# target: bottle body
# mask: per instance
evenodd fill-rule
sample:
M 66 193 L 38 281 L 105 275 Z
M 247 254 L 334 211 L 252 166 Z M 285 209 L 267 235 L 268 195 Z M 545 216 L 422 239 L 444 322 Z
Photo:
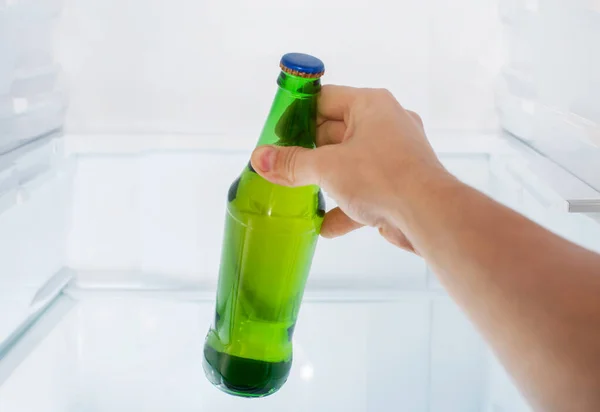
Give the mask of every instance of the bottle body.
M 214 324 L 208 334 L 205 347 L 206 370 L 211 382 L 226 391 L 245 396 L 265 396 L 277 390 L 285 383 L 291 367 L 292 355 L 292 336 L 323 217 L 322 195 L 316 187 L 288 188 L 270 184 L 248 168 L 231 187 L 228 201 Z
M 204 350 L 204 367 L 207 378 L 221 390 L 238 396 L 253 397 L 267 396 L 278 390 L 286 382 L 292 363 L 292 337 L 325 210 L 323 197 L 317 185 L 292 188 L 272 184 L 261 177 L 248 165 L 229 189 L 214 322 L 207 335 Z M 258 144 L 298 145 L 313 148 L 316 124 L 316 100 L 320 85 L 318 81 L 291 77 L 282 73 L 278 82 L 279 88 Z

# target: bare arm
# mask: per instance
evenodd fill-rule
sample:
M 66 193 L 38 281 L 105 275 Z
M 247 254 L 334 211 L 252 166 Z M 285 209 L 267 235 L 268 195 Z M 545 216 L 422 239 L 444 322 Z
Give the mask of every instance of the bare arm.
M 269 181 L 290 186 L 320 184 L 340 205 L 327 213 L 322 230 L 322 236 L 337 237 L 364 225 L 375 227 L 391 243 L 422 255 L 439 275 L 443 284 L 480 330 L 534 407 L 544 411 L 600 411 L 600 256 L 564 240 L 453 178 L 441 165 L 427 142 L 420 118 L 414 112 L 405 111 L 387 91 L 330 86 L 324 88 L 319 105 L 320 119 L 316 149 L 262 147 L 256 150 L 252 158 L 253 167 Z
M 518 214 L 451 178 L 437 178 L 427 186 L 414 186 L 413 202 L 401 202 L 398 207 L 406 209 L 398 219 L 415 246 L 440 276 L 441 282 L 479 328 L 533 405 L 543 411 L 600 411 L 600 256 L 564 240 Z M 406 221 L 401 216 L 411 216 Z

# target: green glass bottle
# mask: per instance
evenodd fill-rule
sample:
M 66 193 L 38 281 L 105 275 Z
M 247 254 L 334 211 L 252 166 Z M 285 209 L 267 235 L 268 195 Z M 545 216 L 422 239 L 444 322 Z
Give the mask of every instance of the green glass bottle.
M 229 189 L 225 229 L 216 301 L 215 320 L 207 335 L 204 348 L 204 368 L 207 378 L 220 389 L 231 394 L 247 397 L 258 397 L 270 395 L 280 389 L 286 381 L 292 365 L 292 337 L 325 210 L 324 199 L 318 186 L 290 188 L 270 183 L 258 175 L 249 163 Z M 315 148 L 317 101 L 324 65 L 319 59 L 305 54 L 291 53 L 283 56 L 280 63 L 281 71 L 277 81 L 279 87 L 258 143 L 311 148 Z

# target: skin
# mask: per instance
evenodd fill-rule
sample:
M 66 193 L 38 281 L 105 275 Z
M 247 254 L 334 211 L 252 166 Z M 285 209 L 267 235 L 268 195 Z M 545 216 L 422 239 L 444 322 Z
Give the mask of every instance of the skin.
M 252 154 L 252 164 L 259 174 L 271 182 L 287 186 L 320 185 L 340 205 L 326 214 L 321 235 L 330 238 L 341 236 L 364 225 L 377 228 L 383 237 L 394 245 L 421 255 L 436 272 L 445 288 L 481 332 L 534 408 L 541 411 L 600 411 L 600 256 L 563 239 L 460 182 L 447 172 L 437 158 L 427 140 L 420 117 L 415 113 L 404 109 L 388 91 L 325 85 L 320 96 L 317 142 L 317 149 L 260 147 Z

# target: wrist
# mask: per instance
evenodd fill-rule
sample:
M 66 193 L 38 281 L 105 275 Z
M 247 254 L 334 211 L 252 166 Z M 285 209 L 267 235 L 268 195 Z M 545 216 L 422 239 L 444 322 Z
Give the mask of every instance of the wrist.
M 458 195 L 465 185 L 440 165 L 436 167 L 429 166 L 420 170 L 414 170 L 410 177 L 403 180 L 400 185 L 394 193 L 393 205 L 388 212 L 391 221 L 395 226 L 404 231 L 409 231 L 414 224 L 418 225 L 421 219 L 427 219 L 427 213 L 441 213 L 452 198 Z

